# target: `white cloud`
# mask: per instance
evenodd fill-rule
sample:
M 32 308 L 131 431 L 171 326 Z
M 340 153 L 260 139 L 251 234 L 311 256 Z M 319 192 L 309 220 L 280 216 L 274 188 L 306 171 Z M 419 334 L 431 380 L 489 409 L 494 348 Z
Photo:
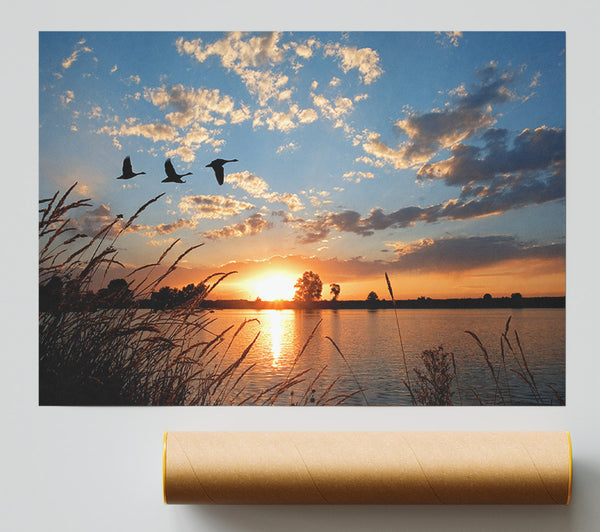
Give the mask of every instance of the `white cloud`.
M 209 239 L 227 238 L 247 236 L 257 234 L 268 228 L 272 227 L 272 223 L 265 220 L 263 216 L 259 213 L 255 213 L 242 222 L 224 227 L 220 229 L 204 232 L 202 236 Z
M 404 168 L 427 162 L 438 150 L 447 148 L 471 136 L 476 132 L 484 128 L 492 126 L 497 120 L 491 115 L 491 109 L 482 110 L 470 108 L 461 108 L 454 110 L 448 110 L 429 113 L 425 115 L 412 115 L 396 123 L 396 127 L 405 132 L 411 141 L 394 150 L 389 148 L 380 140 L 380 136 L 376 134 L 369 134 L 367 141 L 363 146 L 366 152 L 381 157 L 391 163 L 397 168 Z
M 248 171 L 242 171 L 244 172 L 233 173 L 226 176 L 226 181 L 231 184 L 233 188 L 240 188 L 255 197 L 264 197 L 264 194 L 269 190 L 269 186 L 265 180 L 255 175 Z
M 200 39 L 185 41 L 182 36 L 175 42 L 179 53 L 191 55 L 199 62 L 203 62 L 210 56 L 215 55 L 220 57 L 222 66 L 240 76 L 250 93 L 257 96 L 260 105 L 265 105 L 271 98 L 278 99 L 283 87 L 288 83 L 288 76 L 265 68 L 267 66 L 274 66 L 284 61 L 285 57 L 285 49 L 278 45 L 282 34 L 275 32 L 258 36 L 249 36 L 241 32 L 233 32 L 213 43 L 206 44 Z M 262 70 L 256 70 L 259 66 Z
M 165 156 L 169 158 L 176 156 L 180 158 L 184 162 L 193 162 L 195 159 L 195 154 L 193 150 L 188 146 L 179 145 L 178 147 L 170 149 L 165 152 Z
M 155 246 L 166 246 L 173 243 L 175 240 L 175 238 L 171 237 L 159 240 L 152 240 L 148 241 L 148 245 Z
M 253 209 L 255 206 L 247 202 L 237 200 L 233 198 L 218 195 L 214 196 L 197 195 L 195 196 L 186 196 L 182 197 L 178 205 L 181 212 L 192 213 L 195 218 L 221 219 L 238 214 L 243 211 Z
M 347 181 L 353 181 L 359 183 L 363 179 L 373 179 L 375 175 L 371 172 L 354 171 L 350 171 L 343 174 L 343 179 Z
M 120 128 L 105 126 L 99 129 L 97 133 L 102 133 L 114 136 L 118 135 L 123 136 L 139 136 L 151 139 L 155 142 L 160 141 L 172 141 L 177 138 L 177 131 L 174 127 L 164 124 L 156 123 L 154 124 L 138 124 L 130 126 L 123 124 Z
M 292 94 L 292 90 L 288 89 L 289 90 L 285 90 L 279 93 L 278 98 L 280 101 L 288 99 L 290 99 Z
M 274 64 L 279 63 L 284 60 L 284 51 L 279 45 L 281 32 L 275 32 L 259 36 L 249 37 L 241 32 L 232 32 L 221 39 L 211 44 L 204 45 L 201 39 L 186 41 L 181 37 L 175 42 L 179 53 L 192 55 L 200 62 L 204 62 L 210 55 L 216 55 L 220 57 L 223 66 L 238 73 L 245 68 L 261 66 L 269 63 Z
M 155 226 L 132 225 L 127 232 L 134 232 L 141 233 L 150 238 L 160 235 L 170 234 L 181 229 L 186 228 L 195 229 L 198 223 L 196 218 L 189 220 L 183 218 L 171 223 L 159 224 Z
M 292 211 L 302 210 L 304 206 L 296 194 L 290 193 L 279 193 L 270 191 L 270 187 L 265 180 L 247 171 L 227 175 L 225 179 L 227 183 L 229 183 L 235 188 L 240 188 L 256 198 L 264 199 L 270 203 L 278 202 L 283 203 Z
M 277 129 L 285 132 L 289 131 L 297 126 L 296 122 L 293 120 L 296 118 L 298 111 L 298 105 L 292 105 L 287 112 L 272 111 L 271 115 L 266 117 L 265 121 L 269 129 L 272 130 Z
M 74 225 L 78 232 L 83 233 L 89 236 L 94 236 L 101 230 L 115 221 L 116 217 L 111 211 L 110 205 L 101 204 L 101 205 L 94 209 L 86 212 L 84 215 L 76 219 L 72 219 L 70 223 Z
M 362 163 L 377 167 L 382 167 L 386 164 L 383 161 L 378 159 L 376 160 L 370 157 L 364 156 L 360 156 L 362 157 L 358 157 L 354 160 L 357 162 L 362 162 Z
M 436 32 L 437 39 L 436 39 L 438 43 L 444 46 L 449 46 L 458 47 L 461 39 L 463 38 L 463 33 L 460 31 L 453 31 L 441 32 Z
M 214 135 L 217 131 L 208 129 L 204 127 L 196 125 L 187 132 L 180 142 L 185 146 L 190 147 L 199 145 L 204 143 L 212 145 L 214 147 L 218 147 L 224 144 L 224 140 L 215 138 Z
M 377 52 L 370 48 L 360 48 L 349 46 L 344 46 L 338 43 L 325 45 L 325 55 L 338 57 L 340 60 L 340 66 L 345 73 L 352 69 L 358 69 L 362 80 L 365 84 L 369 84 L 377 80 L 381 75 L 384 72 L 379 63 L 379 56 Z
M 88 115 L 88 118 L 92 119 L 97 118 L 101 118 L 102 114 L 102 108 L 99 106 L 94 106 L 91 111 Z
M 254 114 L 253 122 L 252 124 L 253 128 L 257 128 L 265 125 L 264 118 L 267 114 L 267 110 L 263 109 L 258 109 Z
M 300 147 L 294 142 L 292 141 L 285 145 L 281 145 L 277 148 L 276 153 L 281 153 L 287 151 L 294 151 L 298 149 Z
M 309 108 L 310 109 L 304 109 L 300 111 L 299 110 L 298 116 L 299 122 L 304 123 L 311 123 L 317 120 L 318 116 L 317 112 L 313 109 Z
M 69 69 L 72 65 L 78 58 L 81 53 L 89 53 L 93 50 L 83 44 L 85 44 L 85 40 L 83 39 L 78 42 L 76 47 L 70 56 L 66 58 L 62 61 L 62 65 L 63 69 Z
M 500 71 L 496 62 L 490 62 L 485 68 L 477 72 L 480 81 L 469 92 L 462 84 L 451 92 L 452 100 L 442 110 L 436 109 L 426 113 L 409 113 L 406 118 L 399 121 L 394 125 L 410 139 L 394 148 L 387 145 L 378 133 L 369 132 L 354 138 L 362 143 L 365 152 L 397 168 L 406 168 L 427 163 L 439 151 L 452 147 L 483 130 L 494 125 L 497 119 L 492 113 L 492 106 L 512 101 L 519 98 L 508 89 L 510 85 L 522 72 Z
M 61 103 L 62 101 L 63 106 L 67 106 L 74 98 L 74 91 L 70 90 L 66 90 L 64 94 L 60 95 Z
M 224 68 L 238 75 L 248 91 L 256 100 L 260 108 L 250 111 L 247 107 L 240 111 L 229 110 L 231 123 L 251 119 L 254 128 L 265 126 L 272 130 L 287 132 L 301 124 L 314 122 L 319 117 L 315 109 L 302 109 L 292 100 L 298 88 L 292 85 L 290 70 L 296 71 L 302 67 L 301 63 L 314 57 L 315 51 L 323 46 L 318 40 L 312 37 L 300 42 L 282 42 L 282 34 L 277 32 L 258 35 L 253 35 L 240 32 L 232 32 L 212 42 L 196 39 L 187 40 L 181 36 L 176 42 L 178 53 L 188 55 L 202 63 L 211 57 L 216 57 Z M 368 48 L 359 49 L 355 47 L 343 46 L 338 43 L 324 46 L 325 56 L 334 56 L 345 73 L 355 68 L 366 85 L 375 81 L 382 73 L 377 52 Z M 341 96 L 331 101 L 322 96 L 313 96 L 314 104 L 322 114 L 334 122 L 334 127 L 341 127 L 349 134 L 352 130 L 341 118 L 353 110 L 353 99 Z M 180 120 L 199 120 L 190 115 L 188 106 L 169 115 L 170 124 L 181 124 Z M 330 86 L 339 87 L 342 81 L 338 76 L 330 80 Z M 355 102 L 367 98 L 366 93 L 355 96 Z M 317 90 L 318 83 L 315 79 L 311 84 L 311 91 Z M 286 110 L 277 106 L 283 102 L 290 102 Z M 212 114 L 212 122 L 223 120 L 225 116 L 217 118 Z M 153 101 L 158 102 L 157 94 L 152 94 Z
M 256 95 L 260 104 L 264 106 L 271 99 L 279 99 L 279 95 L 283 88 L 287 83 L 289 79 L 286 75 L 274 73 L 270 71 L 260 71 L 247 69 L 240 72 L 240 76 L 244 82 L 250 94 Z
M 183 136 L 179 135 L 177 128 L 170 125 L 161 123 L 147 124 L 136 124 L 136 118 L 129 118 L 119 127 L 105 126 L 97 130 L 97 134 L 106 134 L 113 137 L 113 144 L 121 149 L 117 136 L 138 136 L 150 139 L 154 142 L 171 142 L 177 144 L 164 153 L 168 157 L 177 155 L 185 162 L 191 162 L 195 160 L 195 149 L 204 144 L 210 145 L 217 153 L 226 142 L 218 138 L 219 130 L 212 130 L 196 125 L 187 131 Z
M 223 118 L 235 112 L 235 105 L 233 99 L 227 95 L 221 95 L 219 89 L 187 88 L 180 84 L 172 87 L 162 87 L 145 90 L 145 98 L 158 108 L 163 111 L 170 107 L 176 110 L 166 115 L 166 119 L 172 124 L 182 128 L 196 122 L 212 123 L 218 118 Z M 236 113 L 236 118 L 239 122 L 246 112 L 242 109 L 242 115 Z
M 268 107 L 263 109 L 259 109 L 254 113 L 253 127 L 256 128 L 263 126 L 267 126 L 269 130 L 277 130 L 287 132 L 297 127 L 299 123 L 305 124 L 313 122 L 318 119 L 318 115 L 314 109 L 300 109 L 297 104 L 291 104 L 287 111 L 276 111 Z
M 299 198 L 296 194 L 290 193 L 272 193 L 266 198 L 270 203 L 277 202 L 284 203 L 288 207 L 290 211 L 296 211 L 303 210 L 304 206 Z
M 232 124 L 237 124 L 249 119 L 252 116 L 248 107 L 243 105 L 239 109 L 231 111 L 230 114 L 230 120 Z
M 301 57 L 305 59 L 309 59 L 313 54 L 313 49 L 316 49 L 320 47 L 320 42 L 313 38 L 311 38 L 295 46 L 295 50 L 296 54 Z
M 529 86 L 530 87 L 536 87 L 542 74 L 538 70 L 534 76 Z
M 318 108 L 325 117 L 331 120 L 338 120 L 343 116 L 350 113 L 353 109 L 353 104 L 351 99 L 340 96 L 333 103 L 322 95 L 313 95 L 313 104 Z

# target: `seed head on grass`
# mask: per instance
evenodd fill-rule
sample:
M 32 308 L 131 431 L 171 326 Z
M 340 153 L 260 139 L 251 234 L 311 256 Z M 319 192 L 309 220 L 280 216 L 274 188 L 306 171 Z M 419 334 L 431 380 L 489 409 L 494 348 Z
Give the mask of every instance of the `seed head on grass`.
M 348 361 L 333 339 L 328 336 L 324 337 L 329 340 L 332 344 L 343 360 L 348 368 L 358 388 L 362 394 L 366 405 L 369 405 L 368 400 L 364 392 L 364 390 L 361 386 Z
M 403 344 L 400 326 L 399 323 L 396 306 L 396 302 L 394 297 L 391 283 L 389 278 L 387 272 L 384 272 L 385 277 L 389 293 L 392 300 L 393 305 L 396 324 L 402 355 L 405 372 L 405 376 L 406 380 L 403 380 L 403 382 L 407 388 L 412 398 L 413 404 L 415 404 L 415 397 L 412 388 L 411 383 L 410 376 L 407 364 L 406 355 Z

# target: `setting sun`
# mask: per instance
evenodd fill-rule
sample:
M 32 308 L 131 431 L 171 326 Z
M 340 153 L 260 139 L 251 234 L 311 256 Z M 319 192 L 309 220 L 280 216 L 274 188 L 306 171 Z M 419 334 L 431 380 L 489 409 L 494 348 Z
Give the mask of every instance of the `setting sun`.
M 295 277 L 288 274 L 278 273 L 274 273 L 257 279 L 254 283 L 254 291 L 259 298 L 264 301 L 287 300 L 292 300 L 294 295 L 294 285 L 296 281 Z

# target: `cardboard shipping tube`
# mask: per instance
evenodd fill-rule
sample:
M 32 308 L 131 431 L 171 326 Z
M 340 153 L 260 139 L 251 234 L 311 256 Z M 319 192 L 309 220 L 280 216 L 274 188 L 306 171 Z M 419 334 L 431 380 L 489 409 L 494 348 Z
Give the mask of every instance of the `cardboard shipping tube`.
M 570 500 L 572 469 L 571 444 L 568 432 L 166 432 L 164 438 L 163 463 L 163 483 L 165 503 L 174 504 L 568 504 Z

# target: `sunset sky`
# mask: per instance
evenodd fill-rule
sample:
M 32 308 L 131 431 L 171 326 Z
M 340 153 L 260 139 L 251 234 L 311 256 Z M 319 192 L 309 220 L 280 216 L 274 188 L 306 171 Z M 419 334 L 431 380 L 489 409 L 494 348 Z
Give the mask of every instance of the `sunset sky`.
M 329 298 L 329 283 L 341 284 L 340 299 L 364 299 L 371 290 L 386 298 L 384 271 L 391 276 L 397 298 L 506 296 L 519 291 L 525 296 L 565 294 L 565 33 L 422 33 L 418 32 L 326 33 L 43 33 L 39 35 L 40 111 L 39 120 L 40 197 L 45 198 L 78 182 L 73 198 L 92 197 L 93 207 L 80 210 L 77 228 L 91 235 L 123 213 L 126 220 L 147 200 L 165 192 L 119 240 L 119 259 L 128 270 L 155 261 L 174 240 L 181 239 L 171 252 L 173 259 L 191 245 L 205 244 L 191 253 L 167 282 L 172 286 L 196 283 L 215 271 L 239 271 L 214 292 L 221 298 L 292 297 L 294 281 L 307 269 L 318 273 L 324 284 L 323 297 Z M 165 158 L 170 157 L 178 173 L 192 172 L 183 184 L 163 183 Z M 207 163 L 216 158 L 239 160 L 225 165 L 225 183 L 220 187 Z M 134 172 L 147 172 L 130 180 L 117 180 L 126 155 L 131 156 Z M 113 278 L 127 272 L 115 270 Z

